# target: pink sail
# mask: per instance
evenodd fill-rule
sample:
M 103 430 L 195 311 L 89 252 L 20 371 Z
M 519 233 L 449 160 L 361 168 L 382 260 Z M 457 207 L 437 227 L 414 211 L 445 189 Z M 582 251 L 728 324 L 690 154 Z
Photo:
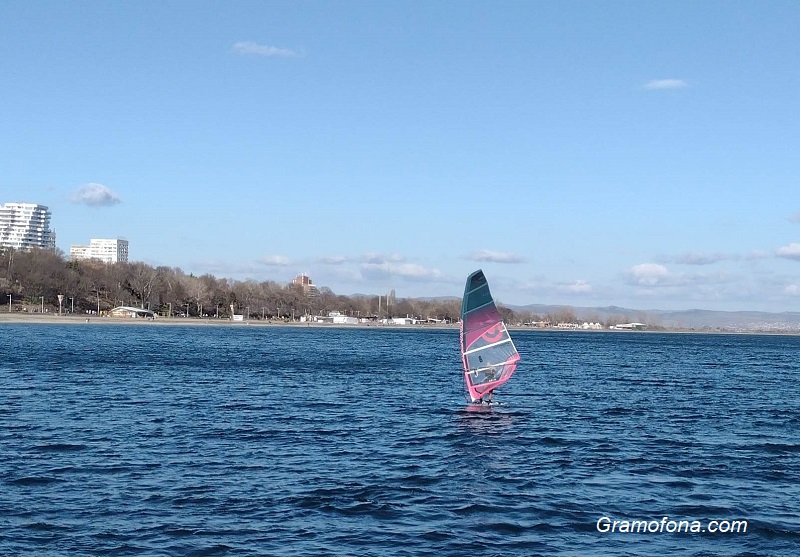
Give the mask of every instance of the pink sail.
M 461 332 L 461 350 L 466 390 L 472 402 L 476 402 L 510 379 L 514 372 L 520 357 L 494 302 L 487 281 L 481 269 L 470 275 L 467 280 L 462 305 Z

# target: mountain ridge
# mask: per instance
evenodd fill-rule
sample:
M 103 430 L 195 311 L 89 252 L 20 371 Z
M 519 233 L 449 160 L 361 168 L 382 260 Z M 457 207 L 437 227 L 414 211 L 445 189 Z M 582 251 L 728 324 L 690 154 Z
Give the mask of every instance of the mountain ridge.
M 681 310 L 643 309 L 628 308 L 614 305 L 602 306 L 573 306 L 566 304 L 504 304 L 501 299 L 496 299 L 497 304 L 517 312 L 528 312 L 542 316 L 562 314 L 566 311 L 571 311 L 577 320 L 591 322 L 642 322 L 653 328 L 688 330 L 707 330 L 785 332 L 800 332 L 800 311 L 771 312 L 754 310 L 711 310 L 695 308 Z M 454 296 L 412 298 L 428 302 L 435 301 L 460 301 L 460 297 Z M 368 296 L 360 293 L 352 296 Z
M 616 306 L 588 307 L 561 305 L 529 304 L 524 306 L 514 305 L 505 305 L 511 310 L 544 314 L 553 313 L 567 309 L 573 311 L 580 321 L 608 321 L 614 319 L 626 322 L 637 321 L 651 326 L 675 329 L 723 329 L 737 331 L 800 331 L 800 312 L 769 312 L 750 310 L 721 311 L 695 308 L 686 310 L 635 309 Z

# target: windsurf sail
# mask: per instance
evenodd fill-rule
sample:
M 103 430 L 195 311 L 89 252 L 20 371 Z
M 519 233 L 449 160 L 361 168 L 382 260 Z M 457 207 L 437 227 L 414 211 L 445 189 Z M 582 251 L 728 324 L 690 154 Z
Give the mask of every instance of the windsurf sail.
M 477 401 L 510 379 L 515 370 L 520 357 L 491 295 L 487 281 L 481 269 L 471 274 L 467 278 L 462 305 L 460 336 L 462 359 L 466 389 L 472 402 Z

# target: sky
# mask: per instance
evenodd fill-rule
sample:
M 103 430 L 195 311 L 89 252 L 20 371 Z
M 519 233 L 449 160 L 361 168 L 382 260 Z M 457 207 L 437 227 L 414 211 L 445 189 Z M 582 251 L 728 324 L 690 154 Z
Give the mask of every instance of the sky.
M 127 238 L 131 260 L 179 268 L 188 274 L 284 282 L 303 272 L 317 285 L 345 295 L 396 292 L 397 297 L 462 296 L 466 275 L 482 267 L 497 300 L 510 305 L 620 306 L 635 309 L 800 311 L 800 3 L 793 1 L 651 2 L 539 1 L 177 1 L 59 2 L 4 0 L 0 3 L 0 202 L 33 202 L 49 206 L 59 250 L 97 238 Z

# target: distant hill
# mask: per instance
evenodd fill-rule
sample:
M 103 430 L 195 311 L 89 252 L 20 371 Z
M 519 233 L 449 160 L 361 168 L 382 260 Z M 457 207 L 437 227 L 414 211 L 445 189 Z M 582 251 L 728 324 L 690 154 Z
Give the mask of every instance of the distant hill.
M 722 329 L 730 331 L 743 331 L 800 332 L 800 312 L 788 312 L 776 313 L 752 311 L 717 311 L 696 309 L 675 311 L 654 309 L 640 310 L 615 306 L 599 307 L 578 307 L 562 305 L 550 305 L 533 304 L 522 306 L 506 306 L 515 311 L 527 311 L 542 315 L 556 312 L 565 308 L 571 309 L 580 321 L 608 321 L 614 318 L 620 322 L 641 322 L 653 326 L 671 329 Z
M 504 304 L 501 300 L 497 303 L 516 312 L 530 312 L 541 316 L 558 314 L 566 309 L 571 310 L 579 321 L 596 322 L 615 321 L 619 323 L 638 322 L 644 323 L 652 327 L 676 330 L 723 330 L 733 332 L 800 332 L 800 312 L 784 312 L 778 313 L 751 311 L 720 311 L 696 309 L 686 310 L 633 309 L 616 306 L 590 307 L 538 304 L 521 305 Z M 440 300 L 460 301 L 461 297 L 449 296 L 440 297 L 421 297 L 416 299 L 428 302 Z M 362 294 L 353 294 L 354 297 L 367 296 Z

